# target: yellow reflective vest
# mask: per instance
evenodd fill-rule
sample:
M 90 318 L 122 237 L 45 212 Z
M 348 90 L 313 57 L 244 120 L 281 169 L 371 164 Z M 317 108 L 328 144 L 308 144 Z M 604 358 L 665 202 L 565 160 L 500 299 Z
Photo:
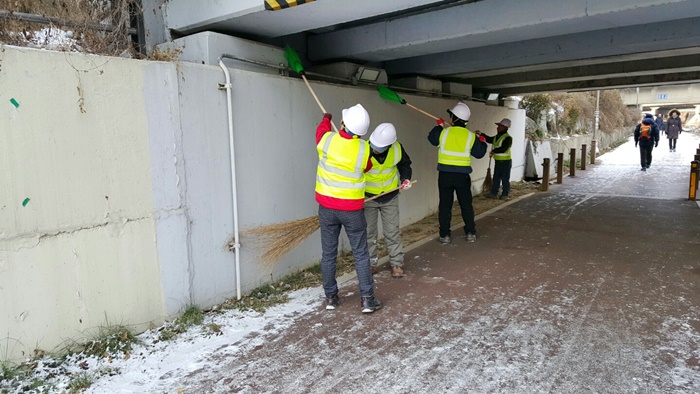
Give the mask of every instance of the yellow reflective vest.
M 371 157 L 372 163 L 372 168 L 365 174 L 366 182 L 366 192 L 376 195 L 399 186 L 399 175 L 397 165 L 400 161 L 402 157 L 402 150 L 399 142 L 395 142 L 388 150 L 384 163 L 380 163 L 373 157 Z
M 441 132 L 438 153 L 438 163 L 446 165 L 466 167 L 470 166 L 471 162 L 471 150 L 476 140 L 476 135 L 468 130 L 467 128 L 455 126 L 452 126 L 445 129 Z
M 494 160 L 500 161 L 511 160 L 511 148 L 509 147 L 507 151 L 502 153 L 493 153 Z M 502 133 L 501 135 L 497 135 L 494 141 L 493 148 L 500 148 L 503 142 L 510 135 L 507 133 Z
M 365 170 L 370 154 L 369 144 L 365 141 L 358 138 L 345 139 L 336 132 L 326 132 L 317 145 L 317 149 L 319 156 L 319 162 L 317 170 L 316 187 L 316 192 L 326 196 L 343 199 L 363 199 L 365 191 Z

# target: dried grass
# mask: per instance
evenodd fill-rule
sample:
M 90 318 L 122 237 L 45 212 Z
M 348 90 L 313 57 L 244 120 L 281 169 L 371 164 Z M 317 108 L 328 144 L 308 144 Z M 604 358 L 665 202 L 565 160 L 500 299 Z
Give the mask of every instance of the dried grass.
M 0 10 L 5 10 L 17 13 L 37 14 L 55 20 L 50 24 L 45 24 L 20 20 L 13 16 L 0 18 L 0 43 L 21 46 L 37 46 L 32 41 L 33 32 L 48 28 L 57 33 L 59 30 L 72 31 L 76 43 L 75 48 L 60 48 L 64 50 L 79 50 L 83 52 L 106 55 L 138 56 L 138 52 L 128 33 L 129 28 L 132 27 L 132 16 L 135 10 L 139 10 L 140 1 L 136 0 L 0 0 Z
M 318 216 L 313 216 L 308 218 L 258 227 L 245 232 L 245 234 L 257 237 L 257 244 L 254 248 L 264 250 L 261 259 L 262 265 L 266 268 L 270 268 L 283 256 L 295 248 L 305 240 L 320 227 Z

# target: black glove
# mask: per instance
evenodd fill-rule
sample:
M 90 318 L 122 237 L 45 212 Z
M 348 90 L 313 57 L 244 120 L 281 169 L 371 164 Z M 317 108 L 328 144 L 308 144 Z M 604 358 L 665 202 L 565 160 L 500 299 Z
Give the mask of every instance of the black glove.
M 656 141 L 654 146 L 657 147 L 658 147 L 658 141 Z
M 635 143 L 635 149 L 638 145 L 638 143 L 636 140 Z

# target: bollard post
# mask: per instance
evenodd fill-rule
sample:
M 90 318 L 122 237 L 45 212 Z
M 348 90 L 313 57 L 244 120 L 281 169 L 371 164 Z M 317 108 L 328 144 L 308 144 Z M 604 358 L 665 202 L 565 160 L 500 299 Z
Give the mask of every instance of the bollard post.
M 590 164 L 593 165 L 595 164 L 596 156 L 597 141 L 596 140 L 592 140 L 591 143 L 591 150 L 590 155 L 591 159 L 590 160 Z
M 576 164 L 576 149 L 571 147 L 570 152 L 570 167 L 569 165 L 570 172 L 569 176 L 573 177 L 575 176 Z
M 541 191 L 548 191 L 549 186 L 550 168 L 550 159 L 548 158 L 544 158 L 543 165 L 543 171 L 542 184 Z
M 558 152 L 557 165 L 557 179 L 556 183 L 558 184 L 562 184 L 563 182 L 563 167 L 564 153 L 560 152 L 559 154 Z
M 696 160 L 691 162 L 690 180 L 689 187 L 689 200 L 695 201 L 697 197 L 698 179 L 698 174 L 700 161 Z
M 694 161 L 699 161 L 700 163 L 700 154 L 696 154 L 694 157 Z
M 587 149 L 587 145 L 582 143 L 581 165 L 581 170 L 586 170 L 587 156 L 586 158 Z

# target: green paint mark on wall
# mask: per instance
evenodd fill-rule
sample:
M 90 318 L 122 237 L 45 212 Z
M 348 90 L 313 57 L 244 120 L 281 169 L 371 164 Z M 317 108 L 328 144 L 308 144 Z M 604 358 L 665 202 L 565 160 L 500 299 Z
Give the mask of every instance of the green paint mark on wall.
M 13 98 L 11 98 L 10 101 L 15 107 L 16 108 L 20 107 L 19 106 L 19 103 Z
M 25 198 L 25 199 L 22 204 L 23 208 L 24 206 L 25 208 L 30 201 L 30 198 Z

